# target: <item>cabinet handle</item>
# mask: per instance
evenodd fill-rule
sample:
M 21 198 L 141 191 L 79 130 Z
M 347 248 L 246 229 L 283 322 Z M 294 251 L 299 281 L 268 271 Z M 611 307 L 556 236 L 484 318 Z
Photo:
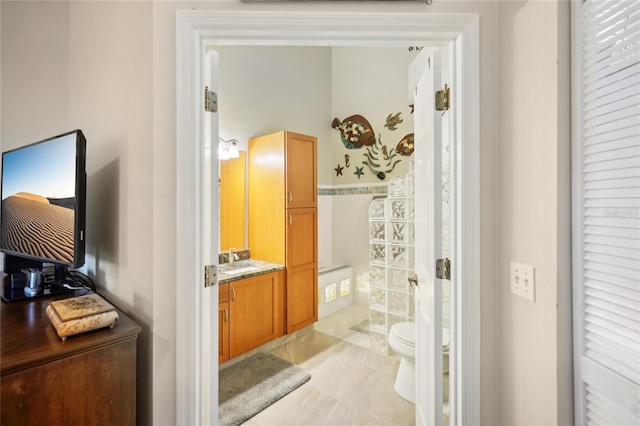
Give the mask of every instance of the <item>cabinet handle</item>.
M 292 201 L 292 197 L 293 198 L 292 192 L 289 192 L 289 203 L 293 202 Z
M 229 320 L 229 313 L 227 308 L 224 308 L 225 316 L 225 322 L 228 322 Z
M 293 215 L 289 214 L 289 225 L 291 225 L 293 220 L 292 216 Z
M 235 301 L 236 297 L 236 292 L 234 287 L 231 288 L 232 292 L 232 301 Z

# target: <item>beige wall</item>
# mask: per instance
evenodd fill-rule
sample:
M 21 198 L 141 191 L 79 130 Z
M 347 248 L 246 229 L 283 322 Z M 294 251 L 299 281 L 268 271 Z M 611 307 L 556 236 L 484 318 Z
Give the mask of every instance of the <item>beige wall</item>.
M 175 137 L 176 133 L 175 14 L 176 9 L 345 10 L 478 13 L 480 17 L 481 171 L 481 406 L 482 424 L 563 423 L 569 378 L 555 370 L 566 371 L 567 295 L 566 247 L 568 198 L 568 140 L 562 119 L 566 106 L 559 94 L 565 71 L 562 48 L 569 22 L 555 2 L 516 3 L 488 1 L 416 3 L 276 4 L 251 5 L 237 2 L 1 2 L 2 27 L 2 123 L 1 138 L 3 150 L 78 126 L 87 133 L 89 158 L 88 255 L 87 270 L 94 275 L 103 291 L 144 327 L 140 343 L 138 420 L 140 424 L 174 424 L 176 415 L 175 296 L 183 285 L 172 265 L 178 249 L 175 239 L 176 221 Z M 508 294 L 508 263 L 511 259 L 535 265 L 538 273 L 539 300 L 533 305 Z M 528 207 L 522 207 L 523 193 L 535 201 Z M 523 335 L 516 334 L 516 327 L 525 331 Z
M 569 93 L 568 77 L 570 62 L 567 45 L 569 36 L 568 3 L 553 1 L 498 2 L 498 107 L 497 218 L 500 225 L 496 230 L 496 257 L 498 313 L 498 342 L 496 354 L 500 367 L 497 384 L 500 397 L 499 417 L 502 424 L 535 425 L 567 424 L 571 422 L 571 338 L 570 329 L 571 317 L 569 301 L 570 289 L 569 220 L 570 216 Z M 535 266 L 536 296 L 535 303 L 511 294 L 509 282 L 510 261 Z

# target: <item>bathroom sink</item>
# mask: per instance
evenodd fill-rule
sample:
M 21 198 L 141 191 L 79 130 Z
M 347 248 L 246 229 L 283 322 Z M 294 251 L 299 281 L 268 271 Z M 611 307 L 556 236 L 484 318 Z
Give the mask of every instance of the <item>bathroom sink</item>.
M 256 270 L 259 268 L 253 266 L 247 266 L 243 267 L 232 267 L 227 269 L 227 268 L 223 269 L 221 272 L 225 274 L 232 275 L 244 273 Z

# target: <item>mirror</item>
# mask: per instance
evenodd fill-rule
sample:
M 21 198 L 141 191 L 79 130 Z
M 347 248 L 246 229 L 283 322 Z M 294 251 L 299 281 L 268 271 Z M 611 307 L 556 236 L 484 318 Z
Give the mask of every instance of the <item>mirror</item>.
M 219 249 L 220 253 L 228 251 L 232 248 L 241 249 L 246 248 L 246 227 L 245 223 L 246 213 L 246 156 L 244 151 L 239 151 L 239 158 L 220 160 L 219 165 L 220 182 L 219 187 Z

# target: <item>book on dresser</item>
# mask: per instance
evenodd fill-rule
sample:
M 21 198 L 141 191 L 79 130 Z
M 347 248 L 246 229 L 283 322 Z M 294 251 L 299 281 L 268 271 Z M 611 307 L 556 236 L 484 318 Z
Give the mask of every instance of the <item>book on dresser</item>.
M 46 312 L 58 335 L 64 341 L 67 337 L 107 327 L 112 327 L 117 323 L 119 316 L 117 312 L 113 306 L 98 294 L 87 295 L 52 301 L 46 308 Z

